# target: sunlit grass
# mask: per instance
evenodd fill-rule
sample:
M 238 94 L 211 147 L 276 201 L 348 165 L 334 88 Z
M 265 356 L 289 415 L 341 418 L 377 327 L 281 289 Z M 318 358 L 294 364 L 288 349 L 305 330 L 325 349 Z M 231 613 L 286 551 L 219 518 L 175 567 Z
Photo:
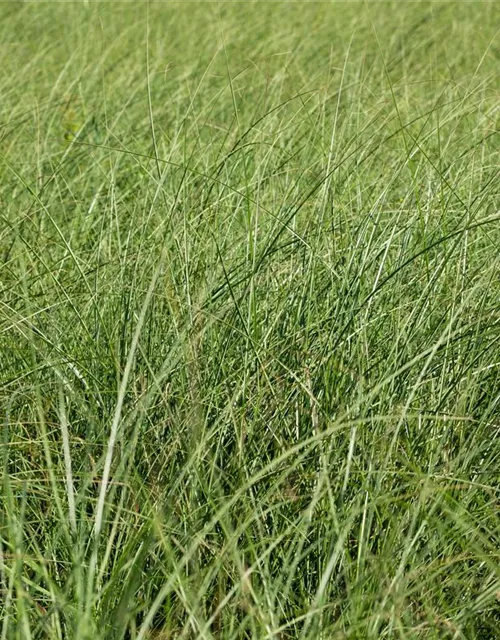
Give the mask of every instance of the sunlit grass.
M 215 639 L 452 638 L 494 640 L 500 627 L 499 496 L 500 233 L 498 25 L 500 14 L 497 3 L 1 3 L 0 8 L 0 398 L 3 416 L 0 560 L 0 639 Z

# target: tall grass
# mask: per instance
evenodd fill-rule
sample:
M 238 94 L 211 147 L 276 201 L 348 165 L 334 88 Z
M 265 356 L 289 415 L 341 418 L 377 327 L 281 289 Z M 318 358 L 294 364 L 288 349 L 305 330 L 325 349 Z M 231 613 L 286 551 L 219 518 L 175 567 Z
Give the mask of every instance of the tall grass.
M 0 561 L 0 639 L 228 639 L 440 638 L 494 640 L 500 627 L 499 500 L 500 428 L 500 281 L 499 5 L 495 3 L 2 3 L 0 7 L 0 290 L 0 400 L 3 414 Z

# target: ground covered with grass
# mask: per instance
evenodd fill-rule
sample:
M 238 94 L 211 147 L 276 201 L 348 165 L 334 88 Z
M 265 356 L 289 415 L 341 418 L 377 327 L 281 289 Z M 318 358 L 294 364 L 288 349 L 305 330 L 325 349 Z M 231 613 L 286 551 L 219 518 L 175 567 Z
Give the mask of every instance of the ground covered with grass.
M 500 278 L 500 36 L 498 3 L 16 3 L 0 5 L 0 405 L 2 412 L 0 546 L 0 639 L 165 639 L 495 639 L 500 629 Z

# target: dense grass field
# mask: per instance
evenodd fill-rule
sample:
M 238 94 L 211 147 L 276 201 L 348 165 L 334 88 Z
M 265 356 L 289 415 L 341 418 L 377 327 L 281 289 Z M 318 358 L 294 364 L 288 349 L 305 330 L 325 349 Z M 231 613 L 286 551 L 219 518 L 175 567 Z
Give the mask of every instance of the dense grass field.
M 500 639 L 500 3 L 169 3 L 0 3 L 0 407 L 2 416 L 0 518 L 0 640 L 169 640 Z

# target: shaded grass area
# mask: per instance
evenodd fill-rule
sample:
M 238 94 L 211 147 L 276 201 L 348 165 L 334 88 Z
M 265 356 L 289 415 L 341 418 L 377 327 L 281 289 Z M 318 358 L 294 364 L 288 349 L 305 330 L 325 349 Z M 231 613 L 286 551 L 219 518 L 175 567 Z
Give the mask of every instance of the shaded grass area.
M 499 6 L 494 3 L 343 3 L 31 3 L 0 5 L 0 288 L 0 400 L 3 413 L 0 574 L 0 638 L 147 639 L 496 638 L 500 624 L 499 526 L 498 522 L 500 359 L 499 206 Z

